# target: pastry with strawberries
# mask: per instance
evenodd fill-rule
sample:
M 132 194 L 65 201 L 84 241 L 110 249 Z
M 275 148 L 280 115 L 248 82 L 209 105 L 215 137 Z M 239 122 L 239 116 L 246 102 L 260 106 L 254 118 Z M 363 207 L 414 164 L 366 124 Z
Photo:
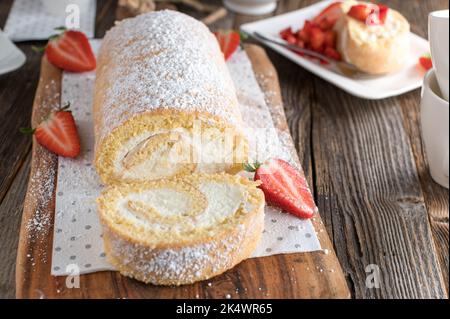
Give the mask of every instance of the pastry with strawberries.
M 304 26 L 296 32 L 290 28 L 281 31 L 280 36 L 289 43 L 318 52 L 330 58 L 338 61 L 342 60 L 354 65 L 363 72 L 370 74 L 381 74 L 394 72 L 402 68 L 409 52 L 409 23 L 400 13 L 381 4 L 372 3 L 349 0 L 350 1 L 337 1 L 332 3 L 313 19 L 305 21 Z
M 394 72 L 399 70 L 403 67 L 410 50 L 409 45 L 409 35 L 410 27 L 408 21 L 399 12 L 380 4 L 376 4 L 352 1 L 346 1 L 341 5 L 345 13 L 340 17 L 334 28 L 337 33 L 337 48 L 345 61 L 354 65 L 364 72 L 371 74 L 382 74 Z

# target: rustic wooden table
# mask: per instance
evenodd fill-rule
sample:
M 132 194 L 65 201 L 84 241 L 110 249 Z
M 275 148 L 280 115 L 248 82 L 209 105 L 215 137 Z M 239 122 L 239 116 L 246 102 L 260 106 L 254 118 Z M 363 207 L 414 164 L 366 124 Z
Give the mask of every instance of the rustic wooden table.
M 293 137 L 306 174 L 314 192 L 316 201 L 346 276 L 353 298 L 448 298 L 449 268 L 449 194 L 447 190 L 434 183 L 429 175 L 420 134 L 419 119 L 419 89 L 398 97 L 375 101 L 363 100 L 352 96 L 313 75 L 268 49 L 269 55 L 279 74 L 284 105 Z M 33 100 L 38 81 L 41 55 L 30 50 L 35 41 L 18 44 L 27 56 L 27 62 L 20 70 L 0 76 L 0 218 L 0 298 L 12 298 L 15 294 L 14 272 L 19 229 L 30 164 L 31 140 L 20 134 L 18 128 L 29 125 Z M 448 8 L 448 0 L 394 0 L 384 2 L 403 13 L 410 22 L 412 31 L 424 37 L 427 35 L 427 13 L 434 10 Z M 99 0 L 97 10 L 96 37 L 100 37 L 114 24 L 117 1 Z M 260 18 L 231 14 L 215 24 L 211 28 L 236 28 L 242 23 Z M 315 2 L 306 0 L 281 0 L 275 14 L 291 11 Z M 380 268 L 380 288 L 367 288 L 365 281 L 372 264 Z M 1 0 L 0 5 L 0 27 L 4 26 L 13 0 Z M 180 6 L 180 10 L 199 17 L 196 13 Z

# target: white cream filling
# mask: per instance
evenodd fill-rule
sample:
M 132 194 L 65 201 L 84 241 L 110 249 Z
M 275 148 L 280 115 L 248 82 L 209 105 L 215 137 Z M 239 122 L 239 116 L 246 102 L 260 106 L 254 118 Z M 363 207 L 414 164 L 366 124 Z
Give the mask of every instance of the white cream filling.
M 144 179 L 150 175 L 148 174 L 155 175 L 155 172 L 151 172 L 153 167 L 154 169 L 157 164 L 157 160 L 161 154 L 156 154 L 145 161 L 140 165 L 132 168 L 134 169 L 129 169 L 125 168 L 122 161 L 126 156 L 142 143 L 150 138 L 159 134 L 170 133 L 180 133 L 184 135 L 183 129 L 176 129 L 172 130 L 165 130 L 154 132 L 146 132 L 131 138 L 125 143 L 123 145 L 117 154 L 114 163 L 114 169 L 117 175 L 122 176 L 122 178 L 133 179 Z M 176 168 L 177 167 L 173 166 L 171 167 L 167 167 L 163 174 L 160 176 L 151 176 L 155 178 L 171 175 L 175 173 Z
M 205 228 L 222 222 L 228 217 L 233 215 L 245 201 L 244 194 L 242 187 L 235 184 L 231 184 L 212 182 L 200 184 L 199 188 L 200 192 L 206 196 L 208 204 L 204 213 L 199 216 L 197 223 L 198 226 Z
M 366 43 L 370 45 L 376 45 L 378 40 L 384 39 L 388 39 L 397 36 L 401 28 L 401 21 L 393 18 L 392 13 L 391 15 L 389 10 L 384 25 L 376 25 L 370 26 L 366 25 L 359 27 L 353 29 L 353 34 L 357 40 Z
M 148 179 L 153 179 L 174 176 L 180 168 L 180 165 L 191 163 L 197 164 L 194 172 L 205 173 L 214 173 L 223 171 L 231 164 L 224 159 L 224 144 L 221 134 L 214 139 L 199 141 L 195 141 L 191 133 L 182 128 L 170 130 L 163 130 L 155 132 L 146 132 L 129 139 L 121 148 L 114 161 L 114 169 L 117 175 L 127 179 L 135 179 L 139 180 Z M 189 154 L 184 154 L 181 158 L 177 158 L 173 152 L 168 152 L 167 149 L 162 148 L 154 152 L 140 164 L 130 169 L 125 168 L 122 161 L 127 155 L 148 139 L 159 134 L 166 134 L 175 133 L 180 134 L 187 145 L 192 145 L 193 151 Z M 164 165 L 164 167 L 160 166 L 161 158 L 166 158 L 171 155 L 170 163 L 174 165 Z
M 178 216 L 182 215 L 189 211 L 192 206 L 192 200 L 188 193 L 169 188 L 159 188 L 136 194 L 131 194 L 124 199 L 121 205 L 127 205 L 128 201 L 135 201 L 142 202 L 147 204 L 157 211 L 159 215 L 161 215 L 165 217 Z M 127 207 L 126 209 L 130 211 Z
M 245 188 L 241 185 L 216 182 L 212 181 L 202 183 L 198 186 L 198 190 L 206 197 L 207 203 L 206 208 L 194 218 L 183 217 L 191 211 L 194 204 L 195 198 L 191 197 L 189 193 L 175 189 L 167 188 L 162 188 L 150 189 L 138 194 L 133 193 L 119 199 L 116 204 L 117 213 L 131 222 L 146 228 L 161 232 L 162 231 L 180 232 L 187 231 L 194 229 L 209 228 L 221 223 L 227 218 L 233 216 L 238 210 L 242 206 L 247 213 L 254 208 L 252 204 L 247 201 Z M 131 201 L 142 202 L 147 206 L 152 208 L 160 215 L 169 219 L 152 220 L 148 218 L 144 218 L 131 209 L 129 203 Z M 184 222 L 170 222 L 170 217 L 178 217 L 182 215 Z

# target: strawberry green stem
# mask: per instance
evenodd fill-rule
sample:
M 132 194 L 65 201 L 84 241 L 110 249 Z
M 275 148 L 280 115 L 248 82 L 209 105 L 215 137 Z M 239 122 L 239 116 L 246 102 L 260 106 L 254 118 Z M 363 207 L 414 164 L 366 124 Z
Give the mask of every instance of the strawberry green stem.
M 257 170 L 261 165 L 262 164 L 257 161 L 254 163 L 244 163 L 243 166 L 244 170 L 248 172 L 256 172 Z
M 66 102 L 66 103 L 62 108 L 61 106 L 60 111 L 65 111 L 70 112 L 69 107 L 70 109 L 71 104 L 70 102 Z
M 20 128 L 19 131 L 24 134 L 27 135 L 33 135 L 35 133 L 35 129 L 31 128 Z
M 41 47 L 37 46 L 32 46 L 31 48 L 34 52 L 41 53 L 45 51 L 46 47 L 44 46 Z

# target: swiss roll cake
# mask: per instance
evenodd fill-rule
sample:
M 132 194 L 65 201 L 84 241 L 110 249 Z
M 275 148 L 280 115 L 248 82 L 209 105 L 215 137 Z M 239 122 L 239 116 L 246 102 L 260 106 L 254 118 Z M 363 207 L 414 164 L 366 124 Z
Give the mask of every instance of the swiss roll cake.
M 264 195 L 256 183 L 238 175 L 220 174 L 195 174 L 188 176 L 142 182 L 116 184 L 108 187 L 98 199 L 98 209 L 104 232 L 103 237 L 108 260 L 124 275 L 149 283 L 160 285 L 183 285 L 210 278 L 231 268 L 244 259 L 249 258 L 259 242 L 264 226 Z
M 99 52 L 93 105 L 96 147 L 96 168 L 104 183 L 146 181 L 197 173 L 238 172 L 247 160 L 248 144 L 242 129 L 242 122 L 234 86 L 218 44 L 214 36 L 204 24 L 184 14 L 172 11 L 157 11 L 121 21 L 105 35 Z

